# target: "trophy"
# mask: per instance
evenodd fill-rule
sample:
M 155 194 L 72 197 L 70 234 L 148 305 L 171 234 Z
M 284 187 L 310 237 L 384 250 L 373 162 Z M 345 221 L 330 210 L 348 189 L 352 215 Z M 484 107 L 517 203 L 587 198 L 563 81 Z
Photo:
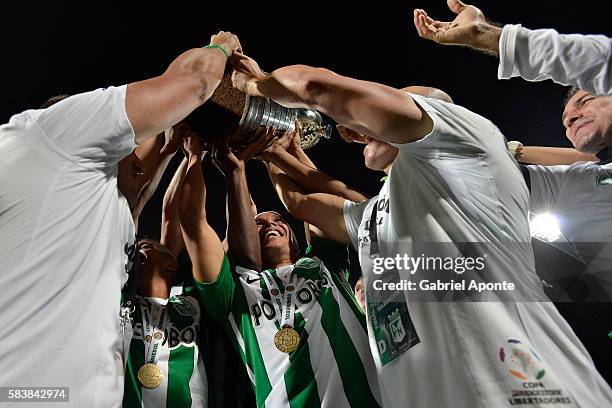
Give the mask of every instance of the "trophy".
M 247 95 L 233 88 L 230 76 L 226 75 L 219 86 L 209 100 L 202 105 L 195 113 L 192 125 L 207 139 L 214 137 L 228 138 L 231 150 L 239 151 L 262 136 L 266 128 L 275 128 L 279 136 L 285 132 L 298 130 L 300 138 L 301 147 L 305 150 L 314 146 L 323 138 L 330 138 L 333 129 L 331 125 L 325 125 L 322 116 L 315 110 L 300 108 L 287 108 L 273 101 L 269 98 Z

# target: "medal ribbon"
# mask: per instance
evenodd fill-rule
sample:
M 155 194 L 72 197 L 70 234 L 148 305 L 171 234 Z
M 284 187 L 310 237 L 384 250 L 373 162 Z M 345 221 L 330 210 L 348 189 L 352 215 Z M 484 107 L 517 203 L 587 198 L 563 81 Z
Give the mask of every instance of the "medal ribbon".
M 164 339 L 164 334 L 168 322 L 167 307 L 158 307 L 151 303 L 151 314 L 149 314 L 149 308 L 147 304 L 141 302 L 140 305 L 142 314 L 143 326 L 143 340 L 145 343 L 145 363 L 157 364 L 159 356 L 159 350 Z M 153 313 L 155 309 L 159 311 L 158 319 L 154 319 Z M 158 339 L 155 338 L 155 332 L 161 332 L 162 336 Z M 148 345 L 145 337 L 150 336 L 151 341 Z M 153 325 L 152 321 L 156 321 L 157 324 Z
M 295 312 L 294 302 L 293 302 L 295 290 L 291 291 L 286 290 L 288 286 L 293 286 L 296 274 L 295 266 L 290 275 L 289 281 L 285 288 L 285 295 L 281 294 L 277 284 L 269 270 L 266 270 L 262 272 L 266 286 L 275 305 L 278 313 L 276 321 L 280 326 L 280 328 L 287 326 L 294 328 Z M 283 300 L 285 300 L 286 305 L 283 310 Z M 280 323 L 279 321 L 278 316 L 280 316 Z M 272 293 L 276 291 L 276 295 Z

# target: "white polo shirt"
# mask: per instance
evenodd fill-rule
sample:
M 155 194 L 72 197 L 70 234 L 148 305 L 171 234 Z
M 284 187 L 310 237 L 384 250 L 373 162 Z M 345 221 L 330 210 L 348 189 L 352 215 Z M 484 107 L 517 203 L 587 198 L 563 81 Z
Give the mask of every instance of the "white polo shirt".
M 586 269 L 575 273 L 581 273 L 582 281 L 588 286 L 589 292 L 586 299 L 612 301 L 612 163 L 601 164 L 594 162 L 579 162 L 572 165 L 548 166 L 531 165 L 527 166 L 530 175 L 531 187 L 531 210 L 534 215 L 543 214 L 553 215 L 558 221 L 563 238 L 572 245 L 565 250 L 573 250 L 572 255 L 581 260 L 587 265 Z M 567 278 L 572 276 L 565 276 L 559 271 L 559 278 Z
M 519 76 L 528 81 L 539 81 L 550 79 L 557 83 L 564 85 L 575 86 L 590 93 L 600 95 L 612 95 L 612 39 L 602 35 L 561 34 L 551 29 L 530 30 L 519 25 L 505 25 L 500 36 L 499 45 L 500 62 L 498 69 L 498 79 L 507 79 Z
M 461 107 L 415 95 L 411 95 L 433 120 L 434 130 L 421 140 L 397 146 L 400 151 L 389 176 L 378 196 L 360 204 L 345 202 L 344 215 L 348 232 L 357 251 L 366 281 L 375 279 L 370 253 L 369 222 L 374 204 L 378 205 L 377 236 L 381 257 L 395 257 L 399 249 L 415 258 L 421 254 L 411 250 L 423 244 L 448 243 L 441 251 L 462 254 L 462 243 L 482 243 L 488 257 L 490 281 L 512 280 L 532 302 L 422 302 L 414 299 L 409 291 L 402 292 L 418 340 L 396 358 L 383 365 L 371 313 L 368 308 L 368 330 L 371 346 L 377 365 L 384 407 L 454 407 L 458 408 L 497 407 L 513 405 L 536 406 L 537 398 L 557 398 L 557 406 L 600 407 L 603 401 L 612 401 L 612 391 L 597 372 L 588 354 L 570 328 L 551 303 L 534 301 L 545 299 L 534 269 L 528 222 L 529 194 L 518 167 L 506 150 L 504 137 L 493 123 Z M 407 270 L 400 270 L 401 279 L 409 278 Z
M 8 123 L 0 127 L 0 276 L 0 368 L 0 386 L 46 386 L 69 387 L 70 407 L 115 407 L 120 405 L 123 389 L 123 366 L 119 352 L 121 346 L 119 320 L 120 292 L 125 279 L 126 247 L 133 244 L 135 231 L 127 202 L 117 187 L 117 163 L 135 148 L 134 134 L 125 111 L 126 86 L 102 89 L 73 96 L 43 110 L 29 110 L 12 117 Z

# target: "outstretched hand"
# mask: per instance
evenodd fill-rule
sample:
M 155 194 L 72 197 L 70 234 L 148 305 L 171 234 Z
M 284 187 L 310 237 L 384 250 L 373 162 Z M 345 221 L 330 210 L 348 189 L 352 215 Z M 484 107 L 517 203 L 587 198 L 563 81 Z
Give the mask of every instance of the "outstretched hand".
M 274 144 L 278 140 L 277 132 L 276 128 L 272 128 L 268 127 L 264 131 L 256 140 L 243 148 L 238 154 L 238 158 L 241 160 L 246 161 L 256 156 Z
M 429 17 L 425 11 L 421 9 L 414 9 L 414 24 L 420 37 L 430 40 L 440 44 L 451 45 L 459 45 L 466 46 L 478 49 L 494 55 L 499 55 L 498 46 L 501 29 L 489 23 L 480 9 L 473 6 L 465 4 L 459 0 L 447 0 L 447 4 L 449 8 L 456 16 L 453 21 L 447 22 L 435 20 Z
M 244 169 L 244 161 L 238 158 L 232 151 L 228 144 L 228 140 L 225 138 L 217 138 L 212 142 L 211 156 L 211 160 L 226 178 L 233 172 L 240 169 Z
M 172 127 L 171 127 L 164 131 L 164 144 L 161 150 L 160 149 L 160 154 L 165 155 L 174 155 L 183 144 L 184 140 L 189 134 L 193 132 L 189 126 L 185 122 L 180 122 Z
M 266 162 L 271 161 L 275 154 L 281 151 L 287 151 L 291 153 L 295 151 L 299 148 L 302 148 L 299 146 L 300 134 L 299 127 L 296 126 L 295 130 L 288 130 L 279 137 L 275 137 L 269 145 L 255 156 L 256 159 Z
M 211 36 L 210 45 L 218 45 L 224 47 L 230 58 L 232 57 L 235 52 L 241 52 L 242 48 L 238 37 L 230 32 L 221 31 L 217 34 Z
M 364 144 L 368 143 L 367 142 L 366 136 L 352 130 L 342 125 L 339 124 L 335 126 L 340 136 L 348 143 L 354 142 Z
M 241 52 L 234 52 L 231 58 L 231 63 L 234 69 L 232 76 L 232 82 L 234 87 L 243 92 L 252 95 L 256 95 L 258 94 L 255 88 L 255 81 L 265 78 L 267 76 L 261 69 L 256 61 Z
M 202 138 L 197 133 L 192 131 L 190 130 L 185 134 L 183 142 L 183 150 L 186 157 L 194 156 L 200 158 L 205 154 L 206 149 L 203 142 Z

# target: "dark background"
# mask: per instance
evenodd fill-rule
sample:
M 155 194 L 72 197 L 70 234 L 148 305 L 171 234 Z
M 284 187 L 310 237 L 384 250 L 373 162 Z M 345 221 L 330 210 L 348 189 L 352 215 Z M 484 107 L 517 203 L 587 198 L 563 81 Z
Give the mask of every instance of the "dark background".
M 464 48 L 444 47 L 418 38 L 412 22 L 412 8 L 426 9 L 432 17 L 444 20 L 452 19 L 444 1 L 392 2 L 338 2 L 313 0 L 306 2 L 269 1 L 265 3 L 178 1 L 161 5 L 150 2 L 79 2 L 59 1 L 0 5 L 0 42 L 2 52 L 0 122 L 5 123 L 11 115 L 38 106 L 50 96 L 62 93 L 72 94 L 110 85 L 120 85 L 160 74 L 176 55 L 187 49 L 208 44 L 211 35 L 223 29 L 238 34 L 245 52 L 257 60 L 266 72 L 285 65 L 298 63 L 329 68 L 341 74 L 399 87 L 422 84 L 443 88 L 460 104 L 490 119 L 498 125 L 508 139 L 534 145 L 568 146 L 560 120 L 566 89 L 548 81 L 535 84 L 519 80 L 497 81 L 497 59 Z M 503 23 L 520 23 L 529 28 L 555 28 L 559 31 L 611 35 L 612 3 L 601 0 L 562 2 L 556 0 L 476 2 L 490 19 Z M 585 343 L 608 382 L 612 380 L 612 340 L 606 336 L 612 329 L 610 305 L 559 305 L 562 312 Z M 344 144 L 336 135 L 333 140 L 324 142 L 309 152 L 314 161 L 325 171 L 371 195 L 377 193 L 381 176 L 362 167 L 361 147 Z M 249 163 L 249 184 L 259 209 L 282 209 L 260 163 Z M 219 231 L 224 231 L 224 182 L 207 162 L 209 221 Z M 141 219 L 141 234 L 159 236 L 161 196 L 180 158 L 174 158 L 156 196 L 148 205 Z

